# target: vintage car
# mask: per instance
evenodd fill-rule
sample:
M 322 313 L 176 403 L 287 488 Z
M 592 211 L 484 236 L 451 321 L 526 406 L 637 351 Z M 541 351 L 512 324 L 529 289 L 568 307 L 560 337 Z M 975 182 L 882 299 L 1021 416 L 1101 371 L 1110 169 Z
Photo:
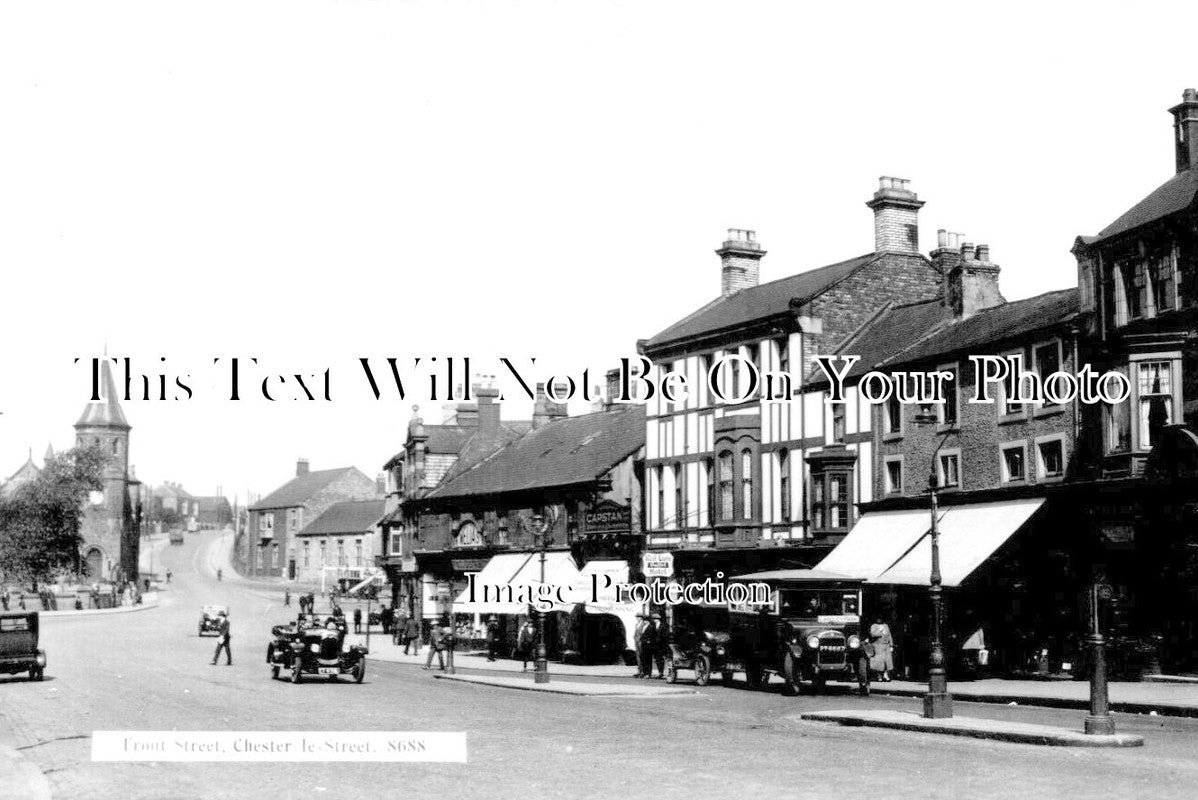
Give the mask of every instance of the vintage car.
M 750 685 L 756 688 L 766 685 L 770 673 L 779 675 L 786 682 L 788 690 L 795 694 L 811 689 L 820 690 L 828 680 L 855 681 L 862 695 L 869 692 L 868 658 L 862 646 L 861 627 L 862 581 L 853 578 L 816 570 L 794 569 L 755 573 L 733 577 L 733 582 L 766 584 L 769 588 L 769 602 L 763 605 L 729 605 L 730 637 L 726 669 L 743 669 Z
M 725 683 L 731 682 L 732 673 L 727 667 L 727 649 L 731 638 L 729 632 L 705 630 L 697 633 L 679 631 L 669 646 L 670 655 L 665 665 L 665 679 L 670 683 L 676 683 L 680 679 L 679 671 L 692 670 L 694 683 L 699 686 L 704 686 L 709 682 L 713 673 L 720 672 Z
M 185 538 L 182 530 L 174 529 L 169 532 L 169 543 L 172 545 L 180 545 L 184 544 Z
M 38 612 L 0 613 L 0 673 L 13 674 L 28 671 L 30 680 L 42 680 L 46 663 L 46 656 L 43 650 L 38 649 L 39 617 Z
M 219 633 L 221 611 L 227 613 L 227 606 L 219 605 L 203 605 L 201 615 L 198 626 L 198 636 L 202 637 L 208 632 L 214 633 Z
M 343 617 L 338 624 L 331 619 L 323 626 L 302 616 L 296 622 L 272 627 L 273 639 L 267 649 L 267 662 L 270 667 L 272 679 L 277 679 L 282 671 L 288 671 L 292 683 L 299 683 L 304 675 L 315 675 L 335 680 L 342 674 L 350 674 L 357 683 L 361 683 L 365 675 L 367 648 L 359 645 L 347 645 Z

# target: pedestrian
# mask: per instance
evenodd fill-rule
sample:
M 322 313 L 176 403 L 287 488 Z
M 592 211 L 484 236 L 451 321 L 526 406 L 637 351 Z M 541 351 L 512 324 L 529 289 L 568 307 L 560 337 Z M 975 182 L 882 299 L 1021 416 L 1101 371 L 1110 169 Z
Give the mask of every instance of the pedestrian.
M 231 647 L 230 643 L 231 637 L 230 629 L 227 612 L 224 610 L 219 611 L 218 636 L 218 640 L 211 664 L 216 665 L 220 654 L 223 648 L 226 656 L 226 665 L 231 665 Z
M 74 603 L 75 610 L 79 611 L 83 609 L 82 601 L 78 595 L 76 595 Z
M 24 596 L 22 593 L 19 597 L 18 605 L 20 610 L 26 610 L 26 606 Z
M 10 595 L 8 590 L 6 586 L 3 591 L 0 595 L 0 603 L 2 603 L 4 611 L 9 611 Z
M 150 589 L 150 584 L 151 582 L 149 578 L 145 578 L 144 581 L 144 591 L 149 593 Z
M 664 659 L 668 644 L 668 635 L 662 617 L 659 613 L 653 613 L 652 620 L 650 649 L 652 660 L 652 666 L 656 666 L 658 679 L 664 679 Z
M 528 665 L 528 661 L 533 660 L 533 651 L 535 646 L 536 636 L 536 630 L 531 619 L 527 619 L 524 623 L 519 632 L 517 638 L 517 645 L 516 649 L 518 656 L 522 661 L 522 671 L 527 673 Z
M 651 674 L 651 654 L 649 646 L 649 639 L 651 639 L 651 623 L 648 616 L 644 614 L 638 614 L 637 617 L 639 621 L 634 634 L 635 651 L 637 659 L 637 672 L 634 678 L 644 678 Z
M 499 620 L 493 615 L 489 617 L 486 627 L 486 638 L 488 655 L 487 660 L 490 662 L 495 662 L 499 644 L 500 630 Z
M 388 606 L 384 606 L 379 615 L 383 633 L 385 635 L 391 635 L 394 622 L 394 611 L 392 607 Z
M 430 639 L 430 648 L 423 670 L 431 670 L 432 661 L 435 653 L 441 671 L 445 672 L 445 664 L 443 652 L 445 645 L 446 630 L 440 626 L 433 626 Z
M 291 597 L 289 589 L 285 589 L 284 600 L 284 606 L 289 608 L 290 604 Z
M 353 618 L 354 634 L 361 634 L 362 612 L 360 607 L 355 607 L 353 613 Z
M 409 616 L 405 623 L 404 638 L 405 642 L 404 647 L 404 654 L 409 654 L 409 646 L 413 647 L 413 655 L 419 655 L 421 644 L 420 634 L 421 634 L 419 621 L 415 618 Z
M 170 584 L 171 582 L 172 575 L 172 571 L 168 569 L 166 573 L 166 580 L 167 584 Z
M 891 672 L 894 668 L 893 651 L 893 638 L 889 626 L 879 617 L 875 617 L 874 623 L 869 628 L 869 640 L 874 652 L 870 659 L 870 670 L 879 676 L 883 682 L 889 682 L 891 678 Z
M 218 568 L 216 574 L 216 575 L 218 582 L 222 580 L 223 572 L 221 568 Z

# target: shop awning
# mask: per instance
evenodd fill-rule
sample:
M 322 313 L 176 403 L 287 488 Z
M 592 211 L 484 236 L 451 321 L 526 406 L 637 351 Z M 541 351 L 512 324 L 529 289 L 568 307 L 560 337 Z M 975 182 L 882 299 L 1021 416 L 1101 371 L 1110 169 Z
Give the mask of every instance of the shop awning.
M 885 572 L 900 560 L 930 529 L 930 509 L 866 512 L 836 548 L 816 566 L 816 570 L 862 579 L 872 579 Z M 946 512 L 942 507 L 941 516 Z
M 529 606 L 525 603 L 506 602 L 490 598 L 483 600 L 483 587 L 510 587 L 535 586 L 541 583 L 541 564 L 539 552 L 495 555 L 475 577 L 475 602 L 470 602 L 469 586 L 454 599 L 453 613 L 503 614 L 526 614 Z M 545 553 L 545 584 L 572 586 L 579 581 L 580 573 L 571 555 L 567 552 L 556 551 Z
M 958 586 L 1025 524 L 1046 501 L 1042 498 L 1028 498 L 1016 500 L 973 504 L 947 507 L 939 523 L 941 576 L 943 586 Z M 931 537 L 926 533 L 898 562 L 868 582 L 877 584 L 930 585 Z

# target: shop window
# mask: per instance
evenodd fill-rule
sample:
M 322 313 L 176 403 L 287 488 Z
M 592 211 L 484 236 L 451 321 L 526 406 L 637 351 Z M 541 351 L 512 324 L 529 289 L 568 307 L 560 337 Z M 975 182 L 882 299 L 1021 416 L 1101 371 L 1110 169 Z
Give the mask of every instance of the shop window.
M 724 451 L 719 454 L 718 471 L 718 477 L 720 493 L 720 520 L 725 521 L 733 519 L 734 515 L 733 503 L 734 493 L 733 454 L 729 451 Z
M 742 518 L 748 519 L 753 517 L 753 455 L 751 450 L 745 448 L 741 453 L 741 514 Z
M 899 456 L 885 459 L 885 470 L 884 474 L 885 484 L 885 492 L 888 494 L 901 494 L 903 491 L 903 458 Z
M 1001 469 L 1002 481 L 1005 483 L 1025 481 L 1027 477 L 1026 464 L 1026 446 L 1022 443 L 1005 445 L 1000 448 L 1001 456 Z
M 786 522 L 791 520 L 790 473 L 790 458 L 788 450 L 782 449 L 777 454 L 778 464 L 780 509 L 780 521 Z
M 938 473 L 939 486 L 943 488 L 953 488 L 961 486 L 960 451 L 946 452 L 942 451 L 939 455 L 937 467 Z
M 1138 408 L 1139 448 L 1145 450 L 1150 449 L 1158 441 L 1162 428 L 1172 423 L 1173 409 L 1172 384 L 1171 376 L 1172 362 L 1165 360 L 1160 361 L 1146 361 L 1137 363 L 1138 387 Z

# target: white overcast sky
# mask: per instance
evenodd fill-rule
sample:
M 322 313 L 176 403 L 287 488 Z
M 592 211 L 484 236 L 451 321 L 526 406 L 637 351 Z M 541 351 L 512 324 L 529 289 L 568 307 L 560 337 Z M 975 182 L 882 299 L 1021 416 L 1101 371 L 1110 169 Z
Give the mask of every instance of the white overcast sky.
M 864 205 L 883 174 L 909 178 L 923 201 L 921 250 L 929 251 L 941 226 L 990 244 L 1009 300 L 1074 284 L 1073 237 L 1096 232 L 1174 172 L 1169 108 L 1198 80 L 1198 65 L 1183 33 L 1195 25 L 1193 5 L 1001 2 L 971 11 L 966 4 L 615 2 L 20 2 L 0 4 L 0 472 L 7 476 L 33 451 L 69 446 L 88 392 L 88 372 L 71 364 L 75 357 L 130 355 L 145 372 L 191 373 L 191 401 L 125 403 L 139 478 L 176 481 L 198 494 L 268 492 L 290 477 L 300 455 L 316 469 L 353 464 L 372 476 L 399 446 L 413 402 L 373 401 L 356 366 L 356 357 L 473 354 L 483 372 L 500 355 L 597 373 L 719 292 L 717 248 L 727 227 L 754 228 L 766 248 L 762 281 L 872 251 L 872 214 Z M 211 357 L 256 356 L 270 373 L 333 371 L 333 402 L 227 402 L 212 387 Z M 424 402 L 425 421 L 440 421 L 440 403 Z M 526 416 L 526 402 L 505 405 L 505 417 Z

